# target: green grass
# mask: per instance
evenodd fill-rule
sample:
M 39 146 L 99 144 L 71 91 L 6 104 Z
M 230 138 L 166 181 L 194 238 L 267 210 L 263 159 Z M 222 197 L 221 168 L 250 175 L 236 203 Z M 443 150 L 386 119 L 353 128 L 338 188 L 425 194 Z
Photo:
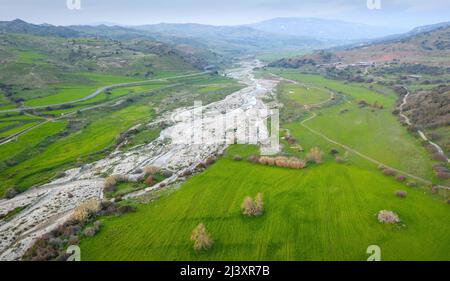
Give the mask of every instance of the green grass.
M 80 73 L 76 74 L 70 74 L 76 76 L 80 79 L 85 79 L 87 83 L 79 84 L 80 83 L 74 84 L 52 85 L 51 88 L 55 90 L 54 94 L 38 98 L 28 100 L 24 103 L 28 106 L 38 106 L 56 104 L 62 103 L 79 99 L 87 96 L 92 93 L 99 88 L 110 85 L 123 83 L 130 82 L 141 81 L 142 79 L 121 76 L 101 74 L 91 73 Z
M 320 89 L 308 87 L 303 86 L 294 84 L 287 84 L 285 83 L 280 86 L 281 95 L 290 101 L 295 102 L 300 105 L 308 105 L 317 104 L 325 101 L 330 98 L 330 93 Z
M 80 158 L 99 153 L 112 146 L 115 142 L 118 135 L 122 132 L 129 128 L 136 122 L 145 118 L 148 120 L 154 116 L 152 109 L 145 105 L 132 105 L 122 109 L 111 113 L 106 116 L 102 116 L 91 123 L 85 128 L 75 133 L 61 139 L 56 142 L 51 144 L 43 151 L 39 154 L 0 173 L 0 177 L 3 181 L 0 190 L 2 192 L 9 187 L 15 186 L 23 190 L 34 184 L 45 182 L 53 176 L 56 170 L 73 164 Z M 9 177 L 10 174 L 17 175 L 13 178 Z
M 4 161 L 8 159 L 17 159 L 18 155 L 24 153 L 29 155 L 31 150 L 38 151 L 37 146 L 47 138 L 51 136 L 56 134 L 64 129 L 67 123 L 62 121 L 57 122 L 49 122 L 43 125 L 37 130 L 32 130 L 22 135 L 15 141 L 10 142 L 0 146 L 0 161 Z
M 412 136 L 397 120 L 391 112 L 397 98 L 395 94 L 388 90 L 383 94 L 355 84 L 345 84 L 341 82 L 326 79 L 319 76 L 298 74 L 283 71 L 282 76 L 305 83 L 313 83 L 318 86 L 331 89 L 344 95 L 343 101 L 337 105 L 319 110 L 316 118 L 307 122 L 306 125 L 316 130 L 330 138 L 346 145 L 383 163 L 416 175 L 432 180 L 436 180 L 432 171 L 433 162 L 425 148 L 421 145 L 420 140 Z M 301 145 L 307 147 L 311 139 L 316 139 L 310 132 L 301 126 L 300 121 L 285 125 L 290 129 L 292 134 L 298 136 Z M 359 108 L 357 104 L 359 100 L 363 100 L 385 106 L 383 109 L 374 109 L 370 107 Z M 348 110 L 344 114 L 342 110 Z
M 330 162 L 300 171 L 269 167 L 243 162 L 237 162 L 224 158 L 203 173 L 191 179 L 175 192 L 151 203 L 138 205 L 138 212 L 119 217 L 107 217 L 99 234 L 95 238 L 81 240 L 82 260 L 365 260 L 368 256 L 364 253 L 369 245 L 376 244 L 382 248 L 382 260 L 449 260 L 450 244 L 449 206 L 416 189 L 408 189 L 408 197 L 402 200 L 394 195 L 395 190 L 403 190 L 408 188 L 392 179 L 355 166 Z M 194 253 L 189 237 L 192 230 L 199 223 L 204 223 L 215 242 L 212 249 L 205 253 Z M 254 196 L 260 192 L 264 194 L 265 214 L 258 218 L 245 218 L 240 213 L 240 205 L 246 196 Z M 376 219 L 376 213 L 384 208 L 398 213 L 406 227 L 380 225 Z M 231 155 L 238 152 L 230 151 Z

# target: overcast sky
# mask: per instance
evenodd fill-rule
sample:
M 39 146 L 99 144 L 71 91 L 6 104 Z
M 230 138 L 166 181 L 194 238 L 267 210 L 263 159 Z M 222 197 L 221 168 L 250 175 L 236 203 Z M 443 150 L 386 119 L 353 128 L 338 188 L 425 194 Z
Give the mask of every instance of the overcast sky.
M 136 25 L 166 22 L 190 22 L 219 25 L 235 25 L 255 22 L 266 19 L 278 17 L 309 17 L 337 19 L 374 25 L 394 25 L 398 27 L 407 28 L 450 20 L 450 0 L 369 0 L 373 1 L 381 1 L 381 9 L 367 9 L 367 0 L 69 0 L 81 2 L 81 10 L 72 10 L 67 8 L 67 0 L 0 0 L 0 20 L 11 20 L 18 18 L 34 23 L 48 23 L 60 25 L 83 24 L 89 24 L 106 22 L 127 25 Z

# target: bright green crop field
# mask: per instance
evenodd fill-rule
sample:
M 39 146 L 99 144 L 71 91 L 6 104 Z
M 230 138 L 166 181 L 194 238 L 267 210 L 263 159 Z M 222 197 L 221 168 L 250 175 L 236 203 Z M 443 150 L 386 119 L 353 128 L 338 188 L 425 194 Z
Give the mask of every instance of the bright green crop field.
M 449 206 L 417 189 L 408 188 L 408 197 L 403 199 L 396 197 L 394 191 L 407 189 L 404 185 L 382 175 L 351 165 L 328 162 L 299 171 L 234 161 L 227 156 L 201 174 L 191 179 L 178 190 L 148 205 L 138 205 L 138 212 L 119 217 L 104 218 L 104 226 L 96 237 L 81 242 L 82 260 L 366 260 L 366 248 L 374 243 L 382 248 L 382 260 L 448 260 L 450 251 L 449 237 L 450 225 L 446 222 L 450 219 Z M 202 253 L 195 252 L 189 239 L 192 230 L 198 223 L 204 223 L 215 242 L 212 250 Z M 258 218 L 245 218 L 240 213 L 240 205 L 246 196 L 254 196 L 260 192 L 264 194 L 265 214 Z M 381 209 L 395 210 L 404 223 L 403 227 L 382 225 L 377 222 L 376 213 Z M 238 153 L 233 147 L 227 154 L 232 155 Z
M 280 94 L 284 96 L 284 98 L 297 103 L 300 105 L 311 105 L 320 103 L 326 101 L 330 98 L 330 93 L 320 89 L 309 87 L 307 87 L 300 85 L 283 83 L 280 87 Z

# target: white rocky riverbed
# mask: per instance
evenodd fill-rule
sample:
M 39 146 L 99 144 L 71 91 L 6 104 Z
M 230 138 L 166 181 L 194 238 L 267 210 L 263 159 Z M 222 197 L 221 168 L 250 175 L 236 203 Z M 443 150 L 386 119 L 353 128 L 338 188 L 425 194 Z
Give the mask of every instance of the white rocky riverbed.
M 129 179 L 137 181 L 143 178 L 142 169 L 149 165 L 155 165 L 174 172 L 173 176 L 162 182 L 166 185 L 177 181 L 186 170 L 191 170 L 210 156 L 220 154 L 228 145 L 223 139 L 219 140 L 216 136 L 232 136 L 231 132 L 243 132 L 248 129 L 248 114 L 257 125 L 259 139 L 266 143 L 268 136 L 268 131 L 264 122 L 267 118 L 269 113 L 267 105 L 262 102 L 261 98 L 272 94 L 278 82 L 274 79 L 256 79 L 253 75 L 253 68 L 262 65 L 257 61 L 242 62 L 241 67 L 228 71 L 227 76 L 234 78 L 247 86 L 222 100 L 203 106 L 198 105 L 188 108 L 181 108 L 158 119 L 172 125 L 162 131 L 160 137 L 151 143 L 139 146 L 125 153 L 118 151 L 97 162 L 67 171 L 66 176 L 43 186 L 33 188 L 9 200 L 0 200 L 0 215 L 4 215 L 18 208 L 26 207 L 7 222 L 0 221 L 0 260 L 18 260 L 37 238 L 57 227 L 68 219 L 74 209 L 83 202 L 92 198 L 102 199 L 104 179 L 100 175 L 105 173 L 128 175 Z M 200 112 L 204 113 L 200 127 L 202 135 L 198 137 L 198 124 L 193 124 L 192 116 Z M 161 186 L 157 185 L 128 195 L 124 198 L 137 197 Z M 255 142 L 255 140 L 247 137 L 247 142 Z M 225 120 L 234 120 L 234 122 L 225 122 Z M 256 110 L 262 114 L 254 114 Z

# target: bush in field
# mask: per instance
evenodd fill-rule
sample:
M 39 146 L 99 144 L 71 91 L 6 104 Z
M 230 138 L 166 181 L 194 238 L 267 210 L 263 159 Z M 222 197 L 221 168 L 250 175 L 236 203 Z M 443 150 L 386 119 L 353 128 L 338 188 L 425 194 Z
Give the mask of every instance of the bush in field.
M 384 175 L 389 176 L 395 176 L 396 172 L 394 170 L 387 168 L 386 167 L 383 171 Z
M 405 198 L 407 196 L 407 192 L 405 191 L 397 191 L 396 190 L 395 195 L 400 198 Z
M 152 177 L 154 176 L 148 176 L 146 180 L 145 179 L 145 184 L 150 187 L 156 184 L 156 182 L 154 178 Z
M 406 181 L 406 177 L 402 175 L 398 175 L 396 178 L 396 179 L 398 182 L 402 182 Z
M 203 223 L 201 223 L 192 231 L 191 238 L 191 239 L 194 243 L 193 247 L 195 251 L 204 251 L 208 250 L 212 247 L 213 243 L 213 240 L 212 240 L 207 232 L 205 227 Z
M 248 155 L 247 161 L 253 163 L 257 163 L 259 161 L 259 157 L 254 155 L 250 155 L 249 157 Z
M 377 218 L 380 223 L 387 224 L 395 224 L 400 222 L 400 220 L 397 214 L 391 211 L 386 210 L 382 210 L 378 212 Z
M 237 161 L 241 161 L 242 159 L 243 158 L 239 155 L 234 155 L 233 160 Z
M 86 220 L 91 214 L 95 214 L 96 213 L 100 210 L 100 202 L 95 199 L 91 199 L 83 203 L 74 210 L 71 219 L 75 221 L 82 222 Z
M 265 156 L 261 156 L 258 161 L 259 161 L 260 164 L 265 165 L 273 165 L 274 161 L 272 158 Z
M 279 156 L 274 159 L 275 161 L 275 165 L 279 167 L 288 167 L 288 159 L 287 157 Z
M 144 168 L 144 173 L 147 175 L 153 175 L 159 172 L 160 170 L 160 168 L 155 166 L 148 166 Z
M 302 169 L 306 167 L 306 163 L 304 161 L 294 157 L 293 157 L 288 160 L 288 164 L 289 168 L 296 169 Z
M 262 215 L 264 211 L 264 207 L 262 195 L 261 193 L 258 193 L 254 201 L 250 196 L 246 197 L 241 205 L 241 210 L 243 215 L 251 217 L 252 216 L 258 216 Z
M 254 212 L 255 208 L 253 199 L 249 196 L 247 196 L 244 200 L 242 204 L 241 205 L 242 214 L 246 215 L 247 216 L 252 216 Z
M 310 161 L 315 163 L 318 164 L 322 162 L 322 158 L 323 154 L 318 147 L 313 147 L 315 148 L 311 148 L 309 152 L 307 153 L 306 157 L 307 161 Z

